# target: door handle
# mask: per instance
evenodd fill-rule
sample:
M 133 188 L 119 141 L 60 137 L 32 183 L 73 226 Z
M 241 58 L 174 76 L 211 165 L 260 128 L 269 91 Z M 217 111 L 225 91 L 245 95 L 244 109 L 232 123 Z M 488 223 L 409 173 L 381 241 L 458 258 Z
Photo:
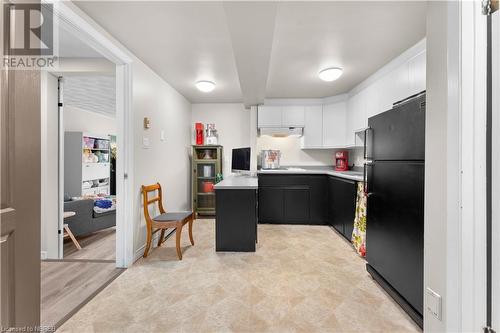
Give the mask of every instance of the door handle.
M 372 190 L 372 186 L 370 185 L 370 181 L 372 177 L 369 177 L 368 172 L 369 168 L 372 168 L 373 166 L 373 165 L 372 161 L 368 161 L 364 163 L 364 176 L 363 174 L 364 180 L 364 191 L 367 196 L 367 197 L 373 194 L 371 191 Z
M 364 159 L 372 159 L 372 154 L 371 145 L 373 137 L 373 129 L 369 127 L 365 129 L 364 141 Z
M 10 236 L 10 232 L 9 234 L 2 236 L 0 236 L 0 244 L 5 243 L 8 239 Z

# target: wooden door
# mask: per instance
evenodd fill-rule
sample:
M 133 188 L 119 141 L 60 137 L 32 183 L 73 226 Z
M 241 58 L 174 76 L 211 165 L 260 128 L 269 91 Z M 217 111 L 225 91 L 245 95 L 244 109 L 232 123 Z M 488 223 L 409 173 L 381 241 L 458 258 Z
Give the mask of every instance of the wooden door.
M 40 154 L 40 73 L 36 70 L 7 70 L 2 66 L 0 73 L 0 147 L 1 160 L 0 181 L 1 194 L 0 199 L 0 298 L 1 302 L 0 325 L 4 328 L 15 326 L 30 329 L 39 326 L 40 320 Z M 4 17 L 4 10 L 3 4 L 0 10 L 0 17 Z M 4 56 L 2 43 L 0 54 Z

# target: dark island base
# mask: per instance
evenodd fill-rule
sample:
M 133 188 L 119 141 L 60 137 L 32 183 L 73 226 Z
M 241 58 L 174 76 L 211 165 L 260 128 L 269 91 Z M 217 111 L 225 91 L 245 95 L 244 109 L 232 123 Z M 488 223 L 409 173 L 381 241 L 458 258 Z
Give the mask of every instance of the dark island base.
M 255 252 L 257 239 L 257 189 L 216 189 L 216 251 L 241 252 Z

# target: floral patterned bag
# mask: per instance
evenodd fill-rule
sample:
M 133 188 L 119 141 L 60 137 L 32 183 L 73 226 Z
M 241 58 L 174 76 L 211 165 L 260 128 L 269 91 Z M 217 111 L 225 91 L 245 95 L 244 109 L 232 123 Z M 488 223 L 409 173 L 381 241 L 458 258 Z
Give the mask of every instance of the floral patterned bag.
M 365 257 L 366 255 L 366 210 L 367 202 L 366 195 L 364 191 L 364 185 L 362 182 L 358 182 L 355 217 L 354 222 L 354 227 L 351 240 L 354 247 L 360 256 Z

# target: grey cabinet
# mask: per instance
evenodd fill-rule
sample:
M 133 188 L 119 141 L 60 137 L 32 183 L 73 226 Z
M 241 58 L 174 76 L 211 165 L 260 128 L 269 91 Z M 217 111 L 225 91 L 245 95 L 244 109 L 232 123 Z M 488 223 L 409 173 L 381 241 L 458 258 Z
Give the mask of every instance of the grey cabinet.
M 247 252 L 254 252 L 256 249 L 257 233 L 257 189 L 216 189 L 216 251 Z
M 326 177 L 322 175 L 259 175 L 259 222 L 264 223 L 297 224 L 326 224 L 327 220 L 326 200 L 327 194 Z
M 330 224 L 341 234 L 350 241 L 351 239 L 354 223 L 356 200 L 356 182 L 354 181 L 331 176 L 328 176 L 328 219 Z
M 284 204 L 284 220 L 290 222 L 304 222 L 310 220 L 310 186 L 297 186 L 293 187 L 284 188 L 283 192 L 284 198 L 283 200 Z
M 284 219 L 284 197 L 283 193 L 284 189 L 280 187 L 276 186 L 259 186 L 258 194 L 259 204 L 259 220 L 264 221 L 270 223 L 278 223 Z

